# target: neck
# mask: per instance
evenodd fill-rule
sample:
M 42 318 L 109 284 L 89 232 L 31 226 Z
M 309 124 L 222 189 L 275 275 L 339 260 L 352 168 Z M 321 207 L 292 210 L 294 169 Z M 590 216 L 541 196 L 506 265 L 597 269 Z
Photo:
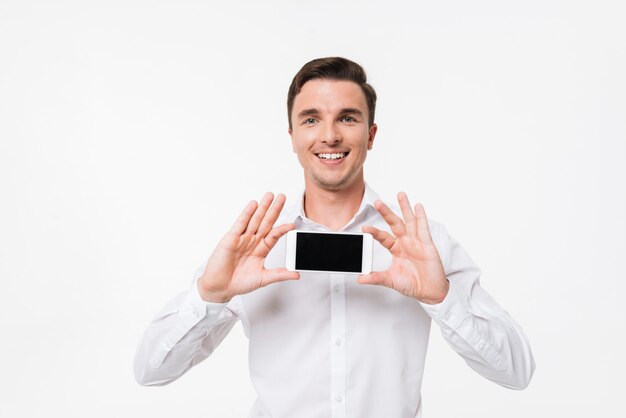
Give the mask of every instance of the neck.
M 362 177 L 346 187 L 339 190 L 327 190 L 305 179 L 305 186 L 304 209 L 306 216 L 311 220 L 328 228 L 333 231 L 337 231 L 347 224 L 349 220 L 353 218 L 359 209 L 364 193 L 365 187 L 365 183 Z

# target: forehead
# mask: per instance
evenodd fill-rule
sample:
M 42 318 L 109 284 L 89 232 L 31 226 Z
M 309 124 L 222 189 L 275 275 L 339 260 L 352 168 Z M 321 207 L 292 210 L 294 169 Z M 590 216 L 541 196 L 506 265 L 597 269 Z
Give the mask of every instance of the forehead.
M 367 115 L 367 107 L 365 95 L 360 86 L 353 81 L 337 80 L 315 79 L 307 82 L 302 86 L 301 90 L 294 100 L 293 111 L 294 116 L 304 109 L 314 108 L 322 112 L 336 112 L 346 108 L 357 108 Z

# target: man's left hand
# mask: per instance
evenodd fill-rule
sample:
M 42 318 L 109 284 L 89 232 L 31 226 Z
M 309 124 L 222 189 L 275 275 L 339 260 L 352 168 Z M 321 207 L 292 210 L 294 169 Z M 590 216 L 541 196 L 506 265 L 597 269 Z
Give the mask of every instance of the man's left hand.
M 392 254 L 392 262 L 388 270 L 380 272 L 373 272 L 359 277 L 358 282 L 364 284 L 376 284 L 390 287 L 403 294 L 428 304 L 440 303 L 447 295 L 449 286 L 440 257 L 431 237 L 427 218 L 422 204 L 415 204 L 415 211 L 412 210 L 408 199 L 405 193 L 398 193 L 398 200 L 404 220 L 398 216 L 386 205 L 380 201 L 376 201 L 374 205 L 390 227 L 393 234 L 383 231 L 371 226 L 362 227 L 363 232 L 369 233 Z

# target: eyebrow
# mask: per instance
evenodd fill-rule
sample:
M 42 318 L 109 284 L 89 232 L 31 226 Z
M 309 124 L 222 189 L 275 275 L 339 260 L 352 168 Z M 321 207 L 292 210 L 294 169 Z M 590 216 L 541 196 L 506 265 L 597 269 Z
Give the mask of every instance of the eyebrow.
M 314 115 L 319 114 L 319 111 L 317 109 L 313 108 L 308 108 L 310 109 L 305 109 L 301 111 L 298 115 L 298 119 L 299 118 L 306 116 Z
M 363 112 L 361 110 L 354 108 L 345 108 L 341 110 L 340 114 L 342 115 L 349 114 L 353 114 L 361 116 L 363 116 Z
M 305 109 L 301 111 L 298 115 L 298 119 L 299 118 L 307 116 L 316 115 L 320 113 L 318 109 L 312 108 L 308 108 L 310 109 Z M 363 116 L 363 112 L 361 110 L 354 108 L 343 108 L 339 113 L 340 115 L 351 114 L 355 114 L 361 116 Z

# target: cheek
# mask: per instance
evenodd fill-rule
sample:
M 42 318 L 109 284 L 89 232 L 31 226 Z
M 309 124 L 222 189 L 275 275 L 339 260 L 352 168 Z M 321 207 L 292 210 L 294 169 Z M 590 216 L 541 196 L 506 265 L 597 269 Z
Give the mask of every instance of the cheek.
M 369 147 L 369 135 L 364 135 L 361 131 L 359 134 L 354 136 L 354 139 L 353 144 L 356 144 L 356 148 L 360 149 L 361 150 L 367 150 Z
M 294 151 L 298 152 L 306 150 L 310 148 L 314 145 L 316 141 L 314 133 L 311 131 L 306 131 L 308 132 L 301 133 L 295 138 L 293 143 Z

